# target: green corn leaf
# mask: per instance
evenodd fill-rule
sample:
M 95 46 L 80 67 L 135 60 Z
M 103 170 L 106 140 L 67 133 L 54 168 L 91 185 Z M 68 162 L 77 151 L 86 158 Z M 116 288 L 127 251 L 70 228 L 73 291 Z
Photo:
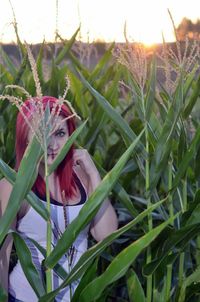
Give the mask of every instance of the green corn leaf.
M 60 82 L 59 73 L 59 69 L 57 65 L 56 66 L 55 61 L 56 60 L 52 59 L 51 64 L 51 74 L 50 79 L 47 84 L 48 84 L 48 87 L 49 95 L 55 96 L 59 95 L 59 85 L 58 83 Z
M 77 302 L 81 301 L 79 299 L 80 294 L 87 284 L 93 280 L 96 277 L 97 273 L 97 269 L 98 259 L 96 259 L 89 267 L 82 277 L 78 286 L 76 289 L 71 301 L 72 302 Z
M 146 106 L 146 118 L 147 122 L 149 120 L 151 115 L 153 112 L 152 108 L 154 100 L 155 100 L 156 76 L 156 66 L 155 57 L 151 65 L 151 71 L 150 78 L 148 82 L 147 93 L 145 100 Z
M 167 266 L 168 264 L 172 264 L 177 258 L 180 254 L 181 253 L 172 253 L 174 254 L 167 255 L 167 254 L 161 258 L 157 259 L 157 258 L 153 260 L 148 264 L 144 266 L 142 272 L 144 275 L 145 276 L 149 276 L 153 274 L 159 267 L 163 268 Z
M 191 274 L 184 279 L 181 287 L 178 299 L 178 302 L 184 302 L 185 300 L 185 291 L 187 287 L 194 283 L 197 284 L 199 284 L 200 282 L 200 267 L 196 267 L 198 268 Z
M 196 63 L 193 69 L 188 75 L 186 80 L 184 84 L 183 90 L 184 90 L 183 92 L 184 100 L 187 100 L 187 97 L 194 82 L 195 84 L 196 80 L 196 76 L 198 67 L 198 63 L 197 65 Z
M 183 123 L 181 123 L 179 138 L 178 145 L 178 151 L 177 149 L 178 155 L 178 164 L 179 166 L 181 162 L 183 158 L 183 157 L 187 150 L 187 132 Z
M 8 205 L 2 218 L 0 222 L 0 243 L 2 242 L 8 230 L 10 225 L 16 216 L 21 204 L 30 190 L 34 183 L 37 176 L 37 171 L 36 173 L 38 162 L 42 155 L 42 150 L 40 145 L 34 136 L 32 143 L 27 147 L 24 155 L 22 160 L 17 174 L 15 183 L 12 190 L 8 203 Z
M 160 126 L 159 122 L 155 119 L 154 114 L 155 113 L 152 113 L 151 120 L 150 122 L 147 122 L 149 138 L 150 145 L 154 147 L 152 148 L 156 148 L 156 146 L 158 139 L 158 130 L 160 127 Z
M 196 153 L 194 164 L 194 171 L 195 179 L 198 179 L 200 175 L 200 147 L 198 147 Z
M 70 60 L 72 64 L 78 67 L 87 78 L 89 76 L 89 72 L 80 62 L 76 57 L 76 56 L 73 55 L 71 51 L 68 51 L 67 56 Z M 67 48 L 68 46 L 68 41 L 65 40 L 58 34 L 59 39 L 66 45 Z
M 45 290 L 43 284 L 43 283 L 37 270 L 33 263 L 31 253 L 25 242 L 19 234 L 13 231 L 12 235 L 13 237 L 16 250 L 19 260 L 25 275 L 27 279 L 39 299 L 39 297 L 45 294 Z
M 77 72 L 80 77 L 80 78 L 83 83 L 88 89 L 91 93 L 96 99 L 97 100 L 99 105 L 103 108 L 106 113 L 115 123 L 123 132 L 129 139 L 129 140 L 133 141 L 136 137 L 135 133 L 132 130 L 126 122 L 121 116 L 120 114 L 116 112 L 105 98 L 89 84 L 89 82 L 85 80 L 85 78 L 78 72 Z
M 179 230 L 175 231 L 173 231 L 170 237 L 165 241 L 167 242 L 162 243 L 162 249 L 161 256 L 156 259 L 155 259 L 150 263 L 144 266 L 143 270 L 143 274 L 146 276 L 153 274 L 153 272 L 157 269 L 159 265 L 163 265 L 162 264 L 172 249 L 178 249 L 180 253 L 184 247 L 188 244 L 188 242 L 198 234 L 200 230 L 200 224 L 198 223 L 199 224 L 195 224 L 183 227 Z M 177 257 L 177 253 L 173 256 Z
M 36 63 L 37 65 L 37 70 L 41 86 L 42 86 L 43 82 L 44 84 L 43 69 L 42 62 L 43 58 L 45 43 L 45 42 L 44 40 L 40 47 L 39 54 L 38 54 Z
M 95 81 L 91 79 L 90 82 L 91 86 L 93 83 L 93 87 L 102 94 L 105 98 L 105 99 L 109 100 L 110 103 L 114 108 L 119 105 L 118 102 L 119 102 L 119 98 L 117 98 L 118 94 L 118 89 L 116 89 L 120 80 L 119 73 L 114 71 L 114 66 L 110 66 L 109 68 L 104 71 L 100 78 Z M 109 80 L 112 79 L 112 82 Z M 109 82 L 109 86 L 108 84 Z
M 98 63 L 95 67 L 93 71 L 91 73 L 88 79 L 88 81 L 92 81 L 98 77 L 100 73 L 102 73 L 103 70 L 108 63 L 112 56 L 112 51 L 114 47 L 115 43 L 113 42 L 109 48 L 104 54 L 102 58 L 100 59 Z
M 132 215 L 132 217 L 137 217 L 139 214 L 138 210 L 135 207 L 129 196 L 129 195 L 119 182 L 116 182 L 115 186 L 114 186 L 113 190 L 116 195 L 117 200 L 119 200 L 122 205 L 127 209 L 130 215 Z M 100 172 L 100 174 L 104 176 L 106 175 L 106 171 L 95 161 L 95 164 Z M 147 227 L 146 226 L 142 221 L 141 225 L 144 230 L 147 231 Z
M 3 60 L 9 71 L 13 78 L 16 77 L 17 73 L 17 68 L 16 70 L 15 66 L 9 57 L 6 53 L 1 45 L 0 46 L 0 53 Z
M 91 112 L 91 111 L 88 105 L 87 99 L 85 95 L 82 90 L 82 85 L 77 77 L 70 71 L 68 71 L 68 75 L 70 79 L 70 88 L 72 91 L 75 97 L 75 101 L 76 105 L 80 110 L 83 118 L 89 117 Z
M 129 143 L 133 141 L 136 137 L 136 135 L 133 131 L 128 124 L 117 111 L 113 109 L 113 108 L 107 100 L 96 90 L 95 90 L 83 76 L 80 72 L 76 71 L 78 75 L 83 83 L 88 89 L 93 96 L 94 96 L 98 103 L 103 109 L 104 111 L 108 116 L 116 125 L 121 132 L 123 136 L 124 138 L 124 136 L 128 139 Z M 140 145 L 141 148 L 141 142 L 139 145 Z
M 28 65 L 28 57 L 27 52 L 26 54 L 23 58 L 23 60 L 19 68 L 15 77 L 13 81 L 13 84 L 18 85 L 20 82 L 24 73 L 25 72 Z
M 117 105 L 118 107 L 119 99 L 119 90 L 115 88 L 119 87 L 118 86 L 120 79 L 120 72 L 118 72 L 116 71 L 113 75 L 113 77 L 111 73 L 111 77 L 113 78 L 112 83 L 108 89 L 105 94 L 105 98 L 111 101 L 111 104 L 115 109 Z
M 25 47 L 24 44 L 23 45 L 19 36 L 17 24 L 15 21 L 13 24 L 15 32 L 15 33 L 17 40 L 17 44 L 18 44 L 21 57 L 24 57 L 26 55 L 26 51 L 27 52 Z
M 5 83 L 5 85 L 12 84 L 13 80 L 13 77 L 9 71 L 8 73 L 8 70 L 1 64 L 0 63 L 0 68 L 1 72 L 0 77 L 1 83 Z
M 200 207 L 200 189 L 198 189 L 195 194 L 194 201 L 192 202 L 188 205 L 188 209 L 184 214 L 182 221 L 183 225 L 190 225 L 199 223 Z
M 143 288 L 142 287 L 137 275 L 132 268 L 127 273 L 126 277 L 127 281 L 127 285 L 129 297 L 129 301 L 132 302 L 145 302 L 146 300 Z
M 200 77 L 199 75 L 198 79 L 194 85 L 194 88 L 192 93 L 190 97 L 189 96 L 189 101 L 187 103 L 183 113 L 183 116 L 186 120 L 190 114 L 192 110 L 198 99 L 200 92 Z
M 133 217 L 137 217 L 138 213 L 139 214 L 138 210 L 134 207 L 134 205 L 125 189 L 119 184 L 121 183 L 116 183 L 116 184 L 113 190 L 116 194 L 116 195 L 119 200 L 123 205 L 129 212 Z
M 98 137 L 98 135 L 103 127 L 105 127 L 107 119 L 107 117 L 101 108 L 100 107 L 98 111 L 97 109 L 94 113 L 93 118 L 93 123 L 91 127 L 89 128 L 84 140 L 86 142 L 85 147 L 88 148 L 95 146 L 93 145 L 95 141 Z
M 163 280 L 162 280 L 164 284 L 165 285 L 161 288 L 163 289 L 158 288 L 154 288 L 153 293 L 153 300 L 151 301 L 156 302 L 166 302 L 166 294 L 165 287 L 166 281 L 166 277 L 164 276 Z
M 53 270 L 56 272 L 59 277 L 63 279 L 63 280 L 67 278 L 68 274 L 67 273 L 62 266 L 58 263 L 57 263 L 54 268 Z M 31 238 L 27 238 L 37 247 L 37 249 L 40 251 L 44 258 L 46 258 L 46 249 L 41 246 L 38 242 Z
M 12 184 L 14 184 L 14 183 L 16 179 L 16 171 L 15 171 L 10 167 L 1 159 L 0 160 L 0 170 L 4 177 Z
M 98 187 L 93 193 L 83 207 L 80 212 L 77 218 L 73 220 L 61 237 L 56 246 L 49 256 L 46 260 L 46 266 L 51 268 L 57 263 L 60 258 L 70 246 L 73 242 L 82 229 L 88 224 L 97 212 L 101 205 L 103 201 L 107 196 L 110 191 L 111 190 L 120 174 L 120 173 L 129 157 L 130 157 L 134 149 L 139 141 L 141 137 L 144 132 L 144 129 L 141 133 L 122 156 L 114 167 L 104 178 L 101 183 Z
M 190 162 L 193 158 L 195 154 L 199 147 L 200 143 L 200 127 L 198 127 L 198 128 L 193 139 L 184 156 L 181 162 L 175 177 L 173 181 L 173 189 L 176 189 L 180 181 L 185 174 L 188 168 Z
M 58 65 L 60 64 L 66 55 L 67 55 L 74 43 L 77 35 L 80 30 L 80 27 L 79 27 L 69 41 L 65 42 L 65 45 L 59 53 L 55 60 L 55 64 Z
M 169 156 L 171 151 L 171 147 L 173 136 L 177 127 L 179 116 L 180 118 L 181 108 L 181 88 L 179 88 L 178 92 L 177 90 L 177 95 L 174 101 L 171 105 L 167 114 L 166 119 L 159 137 L 156 146 L 154 154 L 152 159 L 152 163 L 150 171 L 150 173 L 152 176 L 150 187 L 150 191 L 153 191 L 156 186 L 161 175 L 165 169 L 168 162 Z

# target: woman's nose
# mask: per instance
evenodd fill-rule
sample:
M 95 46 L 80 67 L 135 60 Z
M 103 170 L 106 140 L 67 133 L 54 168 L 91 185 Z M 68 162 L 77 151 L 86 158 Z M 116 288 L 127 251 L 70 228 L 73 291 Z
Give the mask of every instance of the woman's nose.
M 48 149 L 53 151 L 57 151 L 59 148 L 59 146 L 56 139 L 52 137 L 52 139 L 51 137 L 48 145 Z

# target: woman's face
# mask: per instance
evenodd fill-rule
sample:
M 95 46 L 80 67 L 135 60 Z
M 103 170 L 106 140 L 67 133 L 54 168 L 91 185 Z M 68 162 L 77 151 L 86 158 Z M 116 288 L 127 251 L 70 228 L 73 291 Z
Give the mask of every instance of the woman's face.
M 47 161 L 48 165 L 51 165 L 54 160 L 59 153 L 62 148 L 68 139 L 69 137 L 69 133 L 66 121 L 62 122 L 63 119 L 65 119 L 61 116 L 58 116 L 56 121 L 58 126 L 57 126 L 55 130 L 52 134 L 49 139 L 49 142 L 47 150 Z M 28 140 L 30 141 L 32 137 L 32 135 L 31 130 L 28 136 Z
M 57 119 L 57 123 L 58 125 L 57 127 L 51 136 L 50 135 L 49 142 L 47 152 L 48 157 L 46 158 L 48 159 L 47 161 L 48 165 L 52 164 L 52 163 L 68 139 L 69 137 L 69 133 L 66 121 L 62 122 L 63 118 L 63 117 L 59 116 Z

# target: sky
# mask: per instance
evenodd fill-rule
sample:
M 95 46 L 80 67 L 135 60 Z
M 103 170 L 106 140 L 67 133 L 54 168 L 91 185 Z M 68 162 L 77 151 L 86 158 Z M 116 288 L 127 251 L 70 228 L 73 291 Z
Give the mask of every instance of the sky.
M 124 26 L 126 23 L 126 34 L 129 40 L 139 41 L 145 44 L 149 45 L 162 42 L 162 33 L 164 34 L 165 40 L 169 42 L 174 40 L 172 23 L 169 16 L 167 9 L 169 9 L 173 17 L 176 27 L 185 16 L 195 22 L 200 16 L 200 0 L 33 0 L 0 0 L 0 42 L 5 43 L 16 42 L 15 34 L 12 23 L 13 21 L 13 14 L 10 3 L 11 2 L 15 15 L 21 40 L 30 43 L 41 43 L 44 39 L 48 42 L 55 41 L 55 34 L 56 28 L 63 38 L 69 39 L 81 23 L 81 29 L 78 38 L 84 41 L 105 41 L 110 42 L 115 41 L 120 42 L 124 41 Z M 57 10 L 55 4 L 58 3 Z

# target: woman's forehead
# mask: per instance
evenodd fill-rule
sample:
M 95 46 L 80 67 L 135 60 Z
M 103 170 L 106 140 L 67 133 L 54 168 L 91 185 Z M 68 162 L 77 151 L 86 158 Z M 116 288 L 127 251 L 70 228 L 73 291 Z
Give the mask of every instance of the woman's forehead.
M 56 123 L 55 128 L 55 130 L 62 128 L 63 129 L 68 129 L 67 124 L 67 122 L 64 117 L 60 116 L 56 117 L 55 117 L 52 119 L 54 124 L 55 123 Z
M 63 130 L 68 132 L 68 128 L 66 118 L 60 115 L 58 116 L 52 117 L 50 124 L 51 123 L 53 133 L 55 133 L 57 130 L 62 129 L 63 129 Z M 28 141 L 30 141 L 33 137 L 33 132 L 30 128 L 28 132 Z

